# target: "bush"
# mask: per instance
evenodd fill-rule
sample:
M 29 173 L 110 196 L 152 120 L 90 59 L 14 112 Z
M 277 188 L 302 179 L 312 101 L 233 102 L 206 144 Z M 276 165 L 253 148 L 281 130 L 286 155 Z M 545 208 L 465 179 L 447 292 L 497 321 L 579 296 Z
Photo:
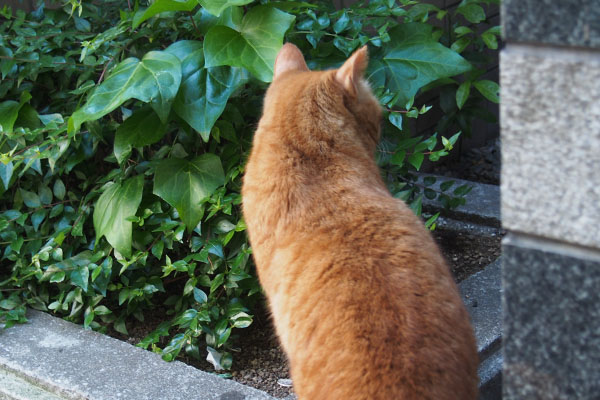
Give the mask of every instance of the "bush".
M 156 0 L 144 7 L 136 3 L 122 10 L 122 1 L 86 2 L 70 0 L 57 9 L 38 8 L 29 14 L 3 7 L 0 44 L 0 123 L 2 130 L 0 144 L 0 319 L 7 327 L 25 320 L 25 306 L 51 312 L 92 329 L 105 331 L 110 327 L 123 333 L 160 303 L 169 318 L 138 345 L 161 353 L 166 360 L 173 360 L 181 351 L 200 359 L 206 351 L 217 369 L 231 367 L 230 336 L 232 329 L 250 326 L 255 303 L 262 300 L 239 207 L 241 178 L 265 89 L 271 77 L 275 55 L 285 39 L 301 46 L 312 68 L 336 67 L 354 50 L 367 43 L 372 53 L 368 77 L 385 110 L 384 144 L 378 155 L 392 191 L 420 214 L 422 196 L 439 197 L 450 206 L 460 204 L 467 187 L 439 192 L 415 184 L 410 171 L 418 170 L 426 156 L 434 162 L 451 150 L 459 136 L 414 138 L 402 119 L 415 118 L 429 109 L 413 107 L 415 95 L 439 84 L 454 87 L 457 109 L 480 103 L 471 87 L 497 102 L 497 84 L 476 80 L 480 73 L 474 61 L 461 56 L 467 36 L 475 43 L 471 48 L 496 47 L 497 27 L 479 35 L 470 27 L 457 25 L 447 33 L 427 23 L 429 17 L 445 18 L 445 12 L 416 1 L 373 1 L 337 11 L 326 2 L 226 0 Z M 475 24 L 486 19 L 479 1 L 464 1 L 456 12 Z M 456 39 L 450 49 L 439 42 L 440 37 Z M 434 225 L 435 215 L 426 224 Z

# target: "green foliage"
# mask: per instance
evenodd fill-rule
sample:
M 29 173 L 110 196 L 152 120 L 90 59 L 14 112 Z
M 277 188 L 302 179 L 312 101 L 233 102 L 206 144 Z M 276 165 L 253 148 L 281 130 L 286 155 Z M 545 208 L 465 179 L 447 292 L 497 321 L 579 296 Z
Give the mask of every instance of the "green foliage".
M 480 79 L 473 61 L 460 55 L 455 42 L 443 42 L 448 33 L 426 23 L 430 13 L 444 18 L 443 10 L 413 1 L 372 1 L 335 11 L 328 2 L 225 0 L 161 0 L 135 2 L 135 9 L 125 8 L 123 1 L 85 2 L 70 0 L 54 11 L 41 6 L 31 14 L 1 9 L 0 28 L 0 319 L 7 327 L 25 321 L 25 306 L 52 312 L 91 329 L 127 333 L 127 328 L 144 321 L 144 313 L 161 306 L 166 320 L 138 344 L 172 360 L 183 351 L 192 358 L 207 358 L 218 368 L 229 368 L 233 360 L 230 352 L 232 331 L 251 325 L 254 303 L 262 300 L 240 211 L 241 177 L 267 83 L 271 80 L 275 56 L 284 41 L 292 41 L 302 48 L 311 67 L 325 68 L 339 65 L 353 50 L 368 43 L 371 53 L 369 79 L 385 110 L 384 141 L 377 156 L 393 193 L 420 215 L 423 197 L 441 199 L 451 206 L 459 205 L 468 188 L 445 185 L 434 191 L 429 180 L 419 184 L 411 171 L 419 170 L 426 158 L 433 162 L 448 154 L 457 141 L 460 133 L 415 138 L 405 121 L 429 111 L 429 106 L 414 107 L 415 96 L 438 85 L 455 86 L 456 109 L 463 113 L 485 99 L 497 101 L 497 84 Z M 497 30 L 490 28 L 479 37 L 468 26 L 457 26 L 449 35 L 494 46 Z M 482 20 L 482 1 L 466 1 L 455 12 L 472 22 Z M 425 223 L 434 229 L 436 214 Z

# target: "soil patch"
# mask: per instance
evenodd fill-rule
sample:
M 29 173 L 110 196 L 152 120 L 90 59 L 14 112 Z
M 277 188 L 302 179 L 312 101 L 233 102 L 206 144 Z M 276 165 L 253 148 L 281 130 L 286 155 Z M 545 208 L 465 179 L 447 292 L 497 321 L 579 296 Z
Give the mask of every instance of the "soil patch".
M 262 308 L 255 313 L 253 324 L 249 328 L 233 330 L 232 337 L 238 351 L 233 352 L 234 360 L 233 368 L 230 372 L 231 378 L 241 383 L 264 391 L 275 397 L 280 398 L 286 397 L 292 393 L 292 388 L 283 386 L 279 383 L 281 379 L 289 379 L 289 373 L 286 357 L 280 348 L 272 326 L 266 310 Z M 500 235 L 486 237 L 446 230 L 438 229 L 432 233 L 447 260 L 457 282 L 482 269 L 500 256 Z M 152 314 L 146 314 L 143 323 L 132 321 L 128 325 L 130 333 L 129 337 L 113 331 L 110 335 L 133 344 L 137 343 L 149 333 L 160 323 L 166 319 L 165 310 L 158 305 Z M 212 365 L 204 361 L 200 361 L 187 357 L 179 357 L 180 360 L 203 370 L 210 372 L 214 371 Z

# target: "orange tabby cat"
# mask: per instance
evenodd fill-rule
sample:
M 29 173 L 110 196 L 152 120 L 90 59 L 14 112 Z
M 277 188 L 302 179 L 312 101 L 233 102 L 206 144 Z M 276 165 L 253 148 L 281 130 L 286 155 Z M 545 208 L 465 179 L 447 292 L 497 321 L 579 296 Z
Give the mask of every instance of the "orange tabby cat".
M 296 46 L 285 44 L 277 56 L 273 81 L 265 97 L 263 114 L 256 133 L 243 184 L 243 210 L 260 280 L 268 299 L 277 334 L 289 359 L 295 392 L 301 400 L 402 399 L 463 400 L 476 399 L 478 358 L 469 318 L 445 261 L 422 223 L 405 204 L 391 196 L 382 180 L 374 159 L 380 124 L 380 106 L 362 77 L 367 65 L 367 48 L 358 49 L 338 70 L 310 71 Z

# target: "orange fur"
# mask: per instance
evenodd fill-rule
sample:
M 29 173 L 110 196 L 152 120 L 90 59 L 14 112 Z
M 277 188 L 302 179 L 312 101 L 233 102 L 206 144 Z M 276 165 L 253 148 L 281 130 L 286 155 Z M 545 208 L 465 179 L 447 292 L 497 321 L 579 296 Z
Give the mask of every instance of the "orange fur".
M 268 299 L 278 337 L 289 359 L 294 388 L 300 400 L 404 399 L 467 400 L 476 398 L 478 357 L 469 318 L 445 261 L 423 224 L 406 205 L 389 194 L 374 161 L 374 152 L 379 137 L 380 107 L 362 77 L 367 64 L 366 46 L 359 50 L 338 70 L 309 71 L 299 50 L 287 43 L 279 53 L 276 63 L 274 80 L 266 94 L 263 114 L 256 133 L 243 184 L 243 210 L 260 280 Z

